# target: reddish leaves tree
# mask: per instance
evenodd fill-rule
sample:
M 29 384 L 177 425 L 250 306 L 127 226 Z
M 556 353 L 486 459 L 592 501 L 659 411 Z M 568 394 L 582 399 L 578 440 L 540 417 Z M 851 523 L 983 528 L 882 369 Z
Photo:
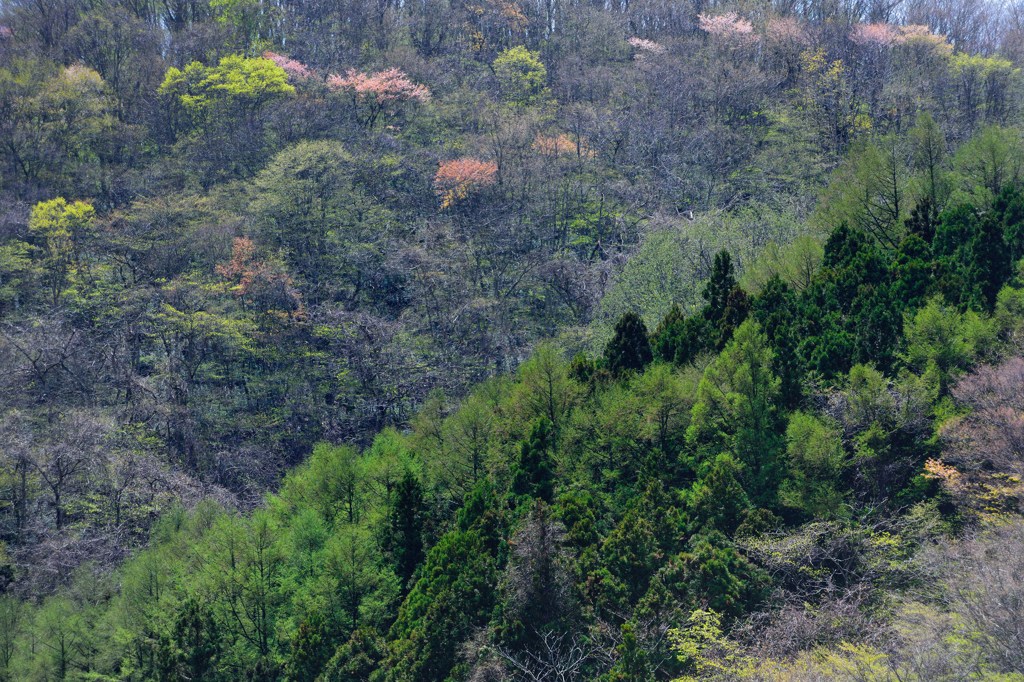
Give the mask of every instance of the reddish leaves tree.
M 435 190 L 441 199 L 441 208 L 448 208 L 460 201 L 465 199 L 475 190 L 492 185 L 496 182 L 498 167 L 495 162 L 466 157 L 441 163 L 435 177 Z
M 265 312 L 285 313 L 289 316 L 302 316 L 302 300 L 290 277 L 281 266 L 256 259 L 256 247 L 252 240 L 246 237 L 239 237 L 234 239 L 231 259 L 228 263 L 216 266 L 216 270 L 219 275 L 235 283 L 234 294 L 246 304 L 254 306 Z
M 577 156 L 581 158 L 592 158 L 597 154 L 589 148 L 585 141 L 581 139 L 577 141 L 567 134 L 563 133 L 551 136 L 537 135 L 532 146 L 535 151 L 546 156 Z

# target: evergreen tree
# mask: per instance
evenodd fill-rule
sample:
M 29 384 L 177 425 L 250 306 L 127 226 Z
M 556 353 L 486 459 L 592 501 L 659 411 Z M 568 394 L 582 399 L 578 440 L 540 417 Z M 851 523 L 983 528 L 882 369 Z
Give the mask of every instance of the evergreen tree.
M 422 484 L 412 472 L 407 470 L 395 489 L 393 505 L 389 513 L 386 546 L 394 562 L 396 573 L 404 585 L 408 585 L 416 568 L 423 559 L 423 524 L 425 507 Z
M 603 678 L 603 682 L 647 682 L 653 678 L 653 671 L 647 654 L 636 635 L 634 625 L 628 622 L 623 624 L 621 629 L 622 637 L 621 641 L 616 648 L 617 659 L 614 665 L 607 675 Z
M 702 293 L 702 297 L 707 303 L 704 314 L 707 319 L 716 323 L 722 319 L 728 306 L 730 295 L 737 286 L 731 255 L 728 251 L 722 250 L 714 257 L 711 276 Z
M 704 604 L 713 610 L 729 617 L 736 617 L 748 611 L 764 598 L 769 581 L 768 576 L 739 553 L 724 535 L 716 531 L 697 534 L 689 541 L 687 550 L 679 555 L 688 593 L 696 606 Z
M 702 315 L 686 317 L 678 306 L 674 306 L 659 325 L 654 335 L 653 349 L 658 358 L 682 366 L 689 364 L 701 353 L 711 349 L 713 325 Z
M 935 205 L 929 197 L 924 197 L 912 210 L 905 223 L 908 234 L 916 236 L 930 244 L 934 238 L 938 218 L 938 214 Z
M 616 324 L 613 337 L 608 343 L 605 349 L 604 356 L 607 369 L 615 376 L 621 376 L 624 372 L 635 371 L 640 371 L 652 361 L 653 357 L 648 331 L 642 319 L 636 313 L 630 312 L 624 314 Z
M 773 276 L 765 285 L 752 304 L 752 315 L 762 328 L 774 350 L 774 372 L 781 380 L 780 389 L 783 402 L 788 407 L 795 406 L 800 400 L 802 393 L 801 381 L 805 372 L 798 353 L 800 334 L 797 324 L 796 294 L 779 276 Z
M 403 682 L 418 680 L 440 682 L 448 678 L 459 659 L 458 646 L 477 629 L 487 624 L 494 605 L 494 585 L 497 579 L 494 560 L 480 532 L 475 529 L 467 531 L 455 531 L 445 534 L 429 552 L 419 578 L 402 605 L 389 636 L 388 654 L 383 664 L 385 682 Z
M 698 470 L 723 452 L 731 452 L 743 468 L 742 482 L 749 495 L 762 506 L 768 506 L 774 498 L 780 475 L 778 457 L 782 447 L 782 424 L 779 413 L 780 382 L 773 372 L 774 355 L 766 337 L 754 320 L 748 320 L 738 330 L 724 351 L 708 366 L 699 386 L 686 439 L 699 459 L 694 463 Z
M 714 529 L 731 536 L 742 522 L 744 513 L 751 507 L 748 498 L 739 480 L 742 474 L 742 467 L 728 454 L 720 454 L 714 461 L 707 472 L 697 482 L 690 493 L 688 509 L 691 517 L 694 531 L 705 529 Z
M 1009 278 L 1012 270 L 1010 251 L 1004 239 L 1004 227 L 998 216 L 990 213 L 982 218 L 971 244 L 972 268 L 972 278 L 976 283 L 980 305 L 984 310 L 991 311 L 995 304 L 997 294 Z
M 324 624 L 319 614 L 313 614 L 311 618 L 302 622 L 292 640 L 290 656 L 285 667 L 287 678 L 296 682 L 314 682 L 317 678 L 331 654 L 331 650 L 327 646 L 330 633 L 325 631 Z
M 721 351 L 732 337 L 735 331 L 747 317 L 750 311 L 750 298 L 740 286 L 734 286 L 727 297 L 725 306 L 718 324 L 717 332 L 718 340 L 715 349 Z
M 369 682 L 373 673 L 377 670 L 384 651 L 384 643 L 382 638 L 373 628 L 361 627 L 352 633 L 348 641 L 340 645 L 324 669 L 322 679 L 326 682 Z
M 220 648 L 220 632 L 210 610 L 195 598 L 189 598 L 182 606 L 175 621 L 173 638 L 176 663 L 175 668 L 178 674 L 184 679 L 199 680 L 213 679 Z
M 541 417 L 532 426 L 528 437 L 521 445 L 519 457 L 512 469 L 512 492 L 517 495 L 533 496 L 550 503 L 553 493 L 553 482 L 554 474 L 550 458 L 551 450 L 553 446 L 553 426 L 547 418 Z
M 929 296 L 932 284 L 932 274 L 931 251 L 925 240 L 919 235 L 913 233 L 904 238 L 896 252 L 894 260 L 895 288 L 895 298 L 903 303 L 908 308 L 918 308 Z
M 995 203 L 994 210 L 999 214 L 1004 233 L 1004 239 L 1007 245 L 1011 262 L 1015 262 L 1024 257 L 1024 192 L 1017 185 L 1008 185 L 1000 194 Z

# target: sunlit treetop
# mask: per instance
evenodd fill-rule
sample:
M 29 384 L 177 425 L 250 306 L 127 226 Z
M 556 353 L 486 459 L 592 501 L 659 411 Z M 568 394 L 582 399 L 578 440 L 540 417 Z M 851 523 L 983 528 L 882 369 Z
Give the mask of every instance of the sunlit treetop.
M 502 51 L 492 63 L 504 98 L 510 103 L 520 105 L 531 104 L 542 98 L 546 94 L 547 70 L 538 52 L 532 52 L 522 45 Z
M 238 55 L 231 55 L 221 59 L 217 66 L 206 66 L 199 62 L 191 62 L 182 71 L 172 66 L 167 72 L 158 92 L 163 95 L 176 95 L 183 105 L 191 109 L 202 109 L 209 105 L 212 99 L 226 98 L 258 104 L 276 97 L 294 94 L 295 88 L 289 84 L 287 72 L 272 60 L 261 57 L 249 58 Z

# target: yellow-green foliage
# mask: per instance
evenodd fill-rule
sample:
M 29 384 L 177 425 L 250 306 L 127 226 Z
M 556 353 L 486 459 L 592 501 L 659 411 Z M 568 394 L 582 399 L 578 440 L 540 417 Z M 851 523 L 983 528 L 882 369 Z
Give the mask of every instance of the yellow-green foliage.
M 530 51 L 521 45 L 504 51 L 494 60 L 493 67 L 501 86 L 503 95 L 508 102 L 519 105 L 528 105 L 542 98 L 546 92 L 547 69 L 540 59 L 539 53 Z
M 205 110 L 214 100 L 228 98 L 254 107 L 276 97 L 294 94 L 296 89 L 287 82 L 287 73 L 271 60 L 260 57 L 250 58 L 239 55 L 230 55 L 221 59 L 217 66 L 206 66 L 199 62 L 191 62 L 182 70 L 171 66 L 158 90 L 160 94 L 175 97 L 190 111 L 197 112 Z

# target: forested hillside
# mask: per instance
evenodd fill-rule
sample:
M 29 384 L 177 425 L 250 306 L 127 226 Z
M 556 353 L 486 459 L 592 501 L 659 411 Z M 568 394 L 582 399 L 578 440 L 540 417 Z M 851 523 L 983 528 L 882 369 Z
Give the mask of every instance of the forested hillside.
M 380 682 L 539 680 L 1024 680 L 1024 119 L 1024 15 L 1019 7 L 958 0 L 703 3 L 686 0 L 0 0 L 0 680 L 362 680 Z

